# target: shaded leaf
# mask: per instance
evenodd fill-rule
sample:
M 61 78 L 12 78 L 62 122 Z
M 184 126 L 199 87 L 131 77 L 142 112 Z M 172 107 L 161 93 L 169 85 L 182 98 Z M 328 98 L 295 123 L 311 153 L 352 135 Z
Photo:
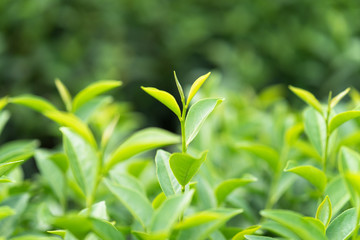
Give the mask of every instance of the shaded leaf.
M 10 98 L 10 102 L 21 105 L 26 106 L 32 109 L 41 113 L 44 113 L 53 111 L 57 111 L 57 108 L 48 101 L 45 99 L 41 97 L 32 95 L 21 95 L 21 96 Z
M 215 188 L 215 193 L 217 200 L 218 204 L 221 204 L 231 192 L 238 188 L 246 185 L 257 180 L 255 177 L 249 176 L 250 177 L 231 179 L 229 179 L 222 182 Z
M 350 196 L 347 190 L 347 188 L 343 179 L 342 176 L 338 176 L 334 178 L 328 183 L 324 192 L 324 195 L 328 195 L 330 200 L 332 204 L 332 215 L 337 215 L 337 214 L 349 200 Z
M 206 119 L 211 113 L 215 108 L 218 105 L 224 100 L 222 99 L 201 99 L 193 105 L 191 107 L 188 113 L 187 114 L 185 122 L 185 131 L 186 145 L 188 146 L 191 142 L 197 135 L 198 134 L 200 129 L 204 123 Z
M 192 156 L 188 154 L 184 153 L 175 153 L 170 156 L 170 166 L 174 175 L 178 181 L 183 187 L 187 184 L 189 183 L 193 176 L 197 173 L 200 168 L 202 164 L 206 159 L 207 154 L 207 150 L 201 154 L 200 158 L 195 158 Z
M 0 164 L 0 176 L 4 175 L 9 172 L 13 169 L 18 166 L 24 162 L 23 160 L 19 160 L 19 161 L 8 162 Z
M 130 137 L 116 149 L 107 162 L 105 169 L 105 172 L 109 171 L 116 164 L 128 159 L 133 156 L 139 153 L 156 148 L 177 143 L 181 141 L 179 136 L 164 130 L 156 128 L 148 128 L 139 131 L 134 134 Z
M 333 108 L 334 108 L 343 97 L 347 95 L 351 88 L 348 88 L 346 89 L 333 98 L 330 103 L 330 107 Z
M 325 197 L 325 198 L 319 206 L 316 213 L 316 219 L 319 219 L 324 225 L 326 229 L 327 227 L 330 222 L 332 215 L 332 209 L 331 202 L 328 196 Z
M 179 119 L 181 116 L 181 112 L 179 107 L 174 97 L 169 93 L 165 91 L 159 90 L 155 88 L 151 87 L 141 87 L 143 90 L 153 97 L 159 101 L 167 107 L 177 115 Z
M 18 141 L 14 141 L 6 143 L 1 146 L 0 147 L 0 163 L 12 162 L 21 160 L 25 160 L 31 157 L 34 153 L 35 148 L 39 145 L 39 142 L 35 140 L 16 140 Z
M 83 105 L 91 99 L 105 92 L 117 87 L 121 86 L 122 82 L 118 81 L 108 80 L 103 80 L 92 84 L 88 86 L 84 89 L 82 90 L 74 97 L 72 107 L 72 111 L 75 112 Z
M 138 191 L 128 188 L 124 186 L 116 185 L 108 180 L 105 180 L 105 184 L 109 189 L 121 202 L 132 214 L 142 225 L 144 229 L 150 224 L 153 211 L 151 204 L 148 200 L 145 195 L 140 194 Z
M 355 110 L 353 111 L 348 111 L 340 113 L 336 115 L 330 120 L 329 127 L 329 133 L 331 133 L 340 126 L 346 122 L 350 120 L 355 118 L 360 117 L 360 111 L 355 111 Z
M 0 98 L 0 112 L 8 103 L 8 97 L 2 97 L 4 98 Z
M 325 173 L 321 170 L 315 167 L 310 165 L 298 166 L 292 166 L 295 164 L 291 161 L 289 161 L 284 171 L 294 173 L 302 177 L 307 180 L 316 187 L 319 191 L 323 192 L 326 186 L 327 180 Z
M 70 167 L 77 183 L 80 188 L 83 192 L 85 196 L 90 197 L 95 186 L 95 182 L 97 178 L 97 174 L 99 161 L 96 150 L 81 136 L 76 133 L 69 128 L 62 127 L 61 131 L 63 134 L 64 150 L 69 160 Z
M 166 199 L 166 196 L 164 192 L 162 192 L 158 194 L 154 199 L 152 203 L 153 210 L 154 208 L 155 210 L 159 208 L 163 203 Z
M 210 72 L 206 74 L 201 76 L 193 83 L 189 92 L 187 101 L 186 105 L 188 106 L 192 99 L 198 91 L 202 85 L 207 79 L 210 76 L 211 72 Z
M 92 227 L 90 219 L 86 216 L 71 214 L 55 218 L 53 224 L 55 226 L 69 231 L 76 237 L 80 239 L 84 239 L 86 235 L 90 232 Z
M 162 150 L 158 150 L 155 157 L 156 168 L 156 172 L 159 183 L 162 190 L 165 194 L 166 196 L 170 196 L 177 193 L 181 191 L 181 186 L 176 179 L 170 167 L 169 159 L 171 154 L 167 152 Z
M 55 79 L 55 84 L 62 100 L 65 106 L 67 111 L 71 111 L 72 109 L 72 98 L 67 88 L 62 82 L 60 79 Z
M 317 112 L 313 109 L 311 108 L 307 108 L 304 112 L 304 120 L 305 132 L 309 139 L 311 143 L 315 148 L 321 157 L 322 155 L 323 157 L 325 147 L 326 135 L 326 126 L 324 118 Z
M 125 240 L 125 239 L 122 233 L 115 228 L 110 222 L 103 220 L 94 218 L 90 218 L 90 221 L 92 225 L 92 231 L 97 234 L 99 238 L 103 240 Z
M 329 240 L 342 240 L 347 239 L 350 237 L 356 226 L 357 220 L 357 216 L 355 208 L 351 208 L 351 209 L 346 210 L 343 212 L 332 221 L 331 222 L 327 229 L 326 234 Z
M 320 103 L 315 97 L 313 94 L 303 89 L 291 86 L 289 86 L 289 89 L 304 101 L 309 105 L 311 106 L 320 113 L 323 114 L 322 111 L 322 107 Z

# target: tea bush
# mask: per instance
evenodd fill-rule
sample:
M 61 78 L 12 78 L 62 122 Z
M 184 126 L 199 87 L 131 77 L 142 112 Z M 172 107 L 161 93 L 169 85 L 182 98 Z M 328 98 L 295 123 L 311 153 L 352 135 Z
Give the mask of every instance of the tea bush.
M 59 108 L 44 98 L 30 94 L 0 98 L 0 133 L 11 116 L 5 108 L 9 104 L 18 105 L 29 108 L 58 125 L 62 138 L 62 144 L 52 149 L 43 149 L 37 140 L 18 140 L 0 145 L 0 236 L 4 239 L 22 240 L 33 239 L 137 239 L 141 240 L 162 239 L 211 239 L 215 240 L 230 239 L 349 239 L 358 239 L 360 211 L 360 155 L 357 150 L 360 144 L 359 123 L 360 110 L 356 107 L 360 100 L 360 94 L 354 89 L 347 89 L 333 97 L 331 92 L 325 105 L 308 91 L 292 86 L 288 88 L 306 104 L 305 110 L 292 109 L 283 96 L 287 90 L 280 86 L 272 86 L 257 94 L 250 89 L 240 93 L 222 86 L 216 73 L 210 80 L 210 73 L 199 77 L 186 92 L 174 74 L 180 101 L 168 92 L 152 87 L 141 87 L 144 91 L 167 108 L 169 114 L 175 114 L 179 122 L 179 135 L 162 129 L 153 127 L 141 129 L 139 117 L 124 105 L 103 94 L 121 86 L 121 82 L 106 80 L 93 83 L 73 96 L 59 79 L 55 83 L 64 106 Z M 34 178 L 24 179 L 20 165 L 30 158 L 34 159 L 39 172 Z M 348 95 L 352 98 L 347 104 L 342 99 Z

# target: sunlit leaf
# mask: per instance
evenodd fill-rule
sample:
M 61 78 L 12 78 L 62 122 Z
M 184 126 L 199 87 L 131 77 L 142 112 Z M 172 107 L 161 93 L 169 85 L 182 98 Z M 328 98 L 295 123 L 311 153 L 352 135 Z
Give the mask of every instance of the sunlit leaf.
M 41 113 L 44 113 L 53 111 L 57 111 L 57 108 L 48 101 L 45 99 L 41 97 L 32 95 L 20 95 L 22 96 L 14 97 L 9 99 L 11 103 L 13 103 L 29 107 L 30 108 Z
M 190 105 L 189 104 L 202 85 L 207 79 L 210 76 L 211 72 L 210 72 L 206 74 L 201 76 L 193 83 L 189 92 L 187 101 L 186 105 Z
M 315 167 L 310 165 L 298 166 L 292 166 L 295 164 L 291 161 L 289 161 L 284 171 L 291 172 L 296 174 L 302 177 L 307 180 L 322 192 L 325 188 L 326 187 L 327 179 L 325 173 L 321 170 Z
M 0 98 L 0 111 L 7 105 L 8 101 L 8 97 L 2 97 L 4 98 Z
M 357 216 L 355 208 L 351 208 L 351 209 L 346 210 L 338 216 L 332 221 L 331 222 L 327 229 L 326 234 L 329 240 L 342 240 L 347 239 L 350 237 L 354 230 L 357 224 Z
M 18 166 L 24 162 L 23 160 L 18 160 L 20 161 L 16 161 L 3 163 L 0 164 L 0 176 L 4 175 L 11 171 L 13 169 Z
M 241 240 L 245 239 L 245 235 L 251 235 L 261 228 L 261 226 L 252 226 L 250 227 L 249 227 L 236 234 L 232 239 L 233 240 Z
M 350 196 L 348 192 L 344 181 L 342 177 L 343 176 L 338 175 L 338 176 L 334 178 L 328 183 L 324 192 L 324 195 L 328 195 L 332 205 L 332 215 L 337 215 L 337 214 L 349 200 Z
M 177 143 L 180 142 L 180 137 L 172 133 L 161 129 L 155 128 L 148 128 L 139 131 L 132 135 L 123 143 L 111 154 L 110 158 L 107 162 L 106 167 L 105 166 L 106 171 L 110 170 L 116 164 L 128 159 L 133 156 L 139 153 L 156 148 Z
M 125 240 L 125 238 L 122 233 L 115 228 L 110 222 L 103 220 L 94 218 L 90 218 L 90 221 L 92 225 L 92 230 L 100 239 L 105 240 Z
M 360 117 L 360 111 L 345 111 L 347 112 L 343 112 L 336 115 L 330 120 L 329 127 L 329 132 L 331 133 L 340 126 L 346 122 L 350 120 L 355 118 Z
M 70 215 L 65 215 L 60 217 L 56 217 L 54 220 L 53 225 L 59 228 L 64 229 L 69 231 L 76 237 L 80 239 L 84 239 L 85 236 L 90 232 L 92 227 L 90 219 L 86 216 L 81 215 L 69 214 Z
M 137 231 L 132 231 L 132 232 L 138 239 L 143 240 L 167 240 L 168 238 L 168 233 L 149 233 Z
M 72 110 L 72 98 L 67 88 L 62 82 L 60 79 L 55 79 L 55 84 L 63 102 L 65 104 L 67 112 Z
M 143 90 L 153 97 L 159 101 L 167 107 L 177 115 L 179 119 L 181 116 L 181 112 L 179 106 L 176 101 L 174 97 L 169 93 L 165 91 L 159 90 L 155 88 L 149 87 L 142 87 Z
M 300 236 L 296 235 L 296 233 L 290 229 L 275 221 L 269 220 L 265 220 L 261 225 L 261 229 L 270 231 L 271 232 L 283 237 L 286 239 L 300 240 L 302 239 Z
M 218 105 L 224 100 L 222 99 L 201 99 L 193 105 L 191 107 L 187 115 L 185 122 L 185 131 L 186 145 L 188 146 L 191 142 L 196 136 L 199 132 L 206 119 L 211 113 L 215 108 Z
M 115 88 L 121 86 L 122 82 L 118 81 L 108 80 L 103 80 L 94 83 L 88 86 L 84 89 L 82 90 L 74 97 L 72 107 L 72 111 L 74 112 L 76 111 L 83 105 L 91 99 L 105 92 Z
M 0 220 L 6 218 L 6 217 L 11 216 L 15 214 L 15 211 L 13 209 L 8 206 L 1 206 L 0 209 Z
M 313 94 L 303 89 L 291 86 L 289 86 L 289 89 L 293 92 L 304 101 L 309 105 L 311 106 L 320 113 L 323 114 L 322 109 L 322 107 L 320 103 L 315 97 Z
M 152 202 L 152 206 L 154 210 L 155 208 L 155 210 L 159 208 L 163 203 L 166 199 L 166 196 L 164 192 L 159 193 L 157 196 L 156 196 Z
M 183 103 L 184 106 L 185 104 L 185 97 L 182 86 L 181 85 L 178 79 L 175 70 L 174 73 L 174 77 L 178 91 L 180 95 L 182 103 Z
M 328 196 L 325 197 L 325 198 L 319 206 L 317 210 L 315 218 L 319 219 L 324 225 L 326 229 L 327 227 L 330 222 L 332 215 L 332 208 L 330 200 Z
M 2 133 L 3 129 L 10 117 L 10 113 L 7 111 L 0 111 L 0 134 Z
M 348 88 L 346 89 L 333 98 L 330 103 L 330 107 L 333 108 L 334 108 L 343 97 L 347 95 L 351 88 Z
M 175 153 L 170 156 L 170 166 L 174 175 L 178 181 L 183 187 L 187 184 L 189 183 L 193 176 L 197 173 L 200 168 L 202 164 L 206 159 L 207 153 L 207 151 L 206 151 L 202 153 L 200 158 L 196 158 L 188 154 L 184 153 Z
M 288 145 L 291 146 L 298 140 L 300 134 L 304 131 L 304 127 L 303 123 L 298 123 L 287 130 L 285 136 L 285 140 Z
M 246 185 L 257 180 L 255 177 L 245 177 L 243 178 L 229 179 L 222 182 L 215 188 L 215 193 L 217 200 L 218 204 L 220 205 L 226 198 L 231 192 L 238 188 Z

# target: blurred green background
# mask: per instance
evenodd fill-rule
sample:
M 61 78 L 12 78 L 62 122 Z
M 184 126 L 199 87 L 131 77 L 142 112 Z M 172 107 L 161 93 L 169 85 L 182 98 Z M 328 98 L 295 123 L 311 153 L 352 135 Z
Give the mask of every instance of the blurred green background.
M 140 85 L 152 86 L 172 92 L 176 91 L 172 70 L 176 71 L 181 82 L 187 86 L 199 76 L 209 71 L 220 73 L 223 86 L 240 92 L 250 85 L 256 90 L 272 84 L 280 83 L 286 85 L 290 84 L 310 90 L 320 97 L 324 97 L 330 89 L 337 93 L 349 86 L 360 88 L 360 0 L 305 0 L 301 1 L 287 0 L 184 0 L 180 1 L 160 0 L 0 0 L 0 96 L 30 93 L 39 95 L 57 103 L 61 103 L 53 83 L 56 77 L 60 78 L 74 94 L 91 82 L 102 79 L 114 79 L 123 81 L 125 86 L 113 92 L 116 99 L 131 102 L 134 110 L 143 113 L 146 119 L 145 125 L 161 126 L 173 130 L 177 124 L 171 122 L 170 113 L 140 90 Z M 15 112 L 5 134 L 5 139 L 25 137 L 42 138 L 48 135 L 44 128 L 48 120 L 22 108 L 13 107 Z

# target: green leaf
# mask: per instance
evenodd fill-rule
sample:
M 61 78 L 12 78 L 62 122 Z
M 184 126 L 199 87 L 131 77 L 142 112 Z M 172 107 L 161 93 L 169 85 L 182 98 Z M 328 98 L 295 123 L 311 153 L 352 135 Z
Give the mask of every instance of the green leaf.
M 315 148 L 320 155 L 321 156 L 323 156 L 325 147 L 326 135 L 326 124 L 324 118 L 317 112 L 315 110 L 311 108 L 307 108 L 304 112 L 304 116 L 305 132 L 309 139 L 311 143 Z
M 291 86 L 289 86 L 289 89 L 304 101 L 309 105 L 311 106 L 321 114 L 323 114 L 322 109 L 322 107 L 320 103 L 315 97 L 313 94 L 303 89 Z
M 8 121 L 10 117 L 10 113 L 7 111 L 0 111 L 0 135 L 2 132 L 4 127 Z
M 49 237 L 45 235 L 39 234 L 35 235 L 23 235 L 18 237 L 14 237 L 8 240 L 59 240 L 59 238 L 55 237 Z
M 337 214 L 344 206 L 349 200 L 350 196 L 347 190 L 347 188 L 343 179 L 342 176 L 338 175 L 338 176 L 334 178 L 328 183 L 324 192 L 324 195 L 328 195 L 332 204 L 332 214 L 333 216 Z
M 94 83 L 88 86 L 84 89 L 79 92 L 74 98 L 72 106 L 72 111 L 75 112 L 83 105 L 91 99 L 105 92 L 115 88 L 121 86 L 122 82 L 118 81 L 108 80 L 103 80 Z
M 168 238 L 168 234 L 166 233 L 148 233 L 137 231 L 132 231 L 132 232 L 138 239 L 145 240 L 167 240 Z
M 267 230 L 283 237 L 286 239 L 301 240 L 302 238 L 295 234 L 294 231 L 293 231 L 277 222 L 271 220 L 267 220 L 263 222 L 261 226 L 261 229 Z
M 165 194 L 166 196 L 170 196 L 180 192 L 181 191 L 181 187 L 174 175 L 170 167 L 169 161 L 170 157 L 171 154 L 167 152 L 162 150 L 158 150 L 155 157 L 156 168 L 156 172 L 159 183 L 162 190 Z
M 105 240 L 125 240 L 125 239 L 121 232 L 118 231 L 110 222 L 103 220 L 94 218 L 90 218 L 90 221 L 92 225 L 92 231 L 96 233 L 100 239 Z
M 170 233 L 173 226 L 189 205 L 190 205 L 194 192 L 193 190 L 182 194 L 174 195 L 167 198 L 159 208 L 154 213 L 150 227 L 150 231 L 155 232 L 165 232 Z
M 211 113 L 215 108 L 218 105 L 224 100 L 222 99 L 201 99 L 192 106 L 191 107 L 186 117 L 185 124 L 185 131 L 186 145 L 188 146 L 191 142 L 196 136 L 199 132 L 200 129 L 204 123 L 206 119 Z
M 62 127 L 60 130 L 63 134 L 64 150 L 68 157 L 70 166 L 73 174 L 78 185 L 86 197 L 90 197 L 95 187 L 95 182 L 97 178 L 98 167 L 99 161 L 98 156 L 96 151 L 84 138 L 73 131 L 69 128 Z
M 84 123 L 77 117 L 71 113 L 57 111 L 55 112 L 49 112 L 45 114 L 45 116 L 51 119 L 59 124 L 59 125 L 70 128 L 74 131 L 80 135 L 88 142 L 93 146 L 96 147 L 97 145 L 93 135 L 87 125 Z
M 105 129 L 102 135 L 101 142 L 101 149 L 105 149 L 110 139 L 114 132 L 119 120 L 120 116 L 118 114 L 109 124 Z
M 10 102 L 13 103 L 26 106 L 32 109 L 41 113 L 44 113 L 53 111 L 57 111 L 57 108 L 48 101 L 45 99 L 41 97 L 32 95 L 21 95 L 21 96 L 10 98 Z
M 18 141 L 13 141 L 2 145 L 0 148 L 0 163 L 13 162 L 21 160 L 25 160 L 29 158 L 33 155 L 34 151 L 34 149 L 38 146 L 39 142 L 35 140 L 16 140 Z
M 224 209 L 220 208 L 218 209 L 208 210 L 206 215 L 202 215 L 201 212 L 187 218 L 182 222 L 177 225 L 177 229 L 182 229 L 179 234 L 178 240 L 190 240 L 188 239 L 201 240 L 206 239 L 211 233 L 219 229 L 223 225 L 230 219 L 238 214 L 242 213 L 242 209 Z M 209 214 L 214 213 L 213 217 L 209 219 Z M 199 215 L 203 217 L 194 217 Z M 217 217 L 215 217 L 217 213 Z
M 92 225 L 90 219 L 86 216 L 71 214 L 63 216 L 59 217 L 56 217 L 54 220 L 53 225 L 62 229 L 65 229 L 69 231 L 76 237 L 80 239 L 84 239 L 87 234 L 91 231 L 92 227 Z
M 193 176 L 197 173 L 200 168 L 202 164 L 206 159 L 207 153 L 207 151 L 206 151 L 202 153 L 200 158 L 195 158 L 188 154 L 184 153 L 175 153 L 170 156 L 170 166 L 174 175 L 180 184 L 180 185 L 184 186 L 189 183 Z
M 185 104 L 185 97 L 182 86 L 181 85 L 178 79 L 175 70 L 174 73 L 174 77 L 178 91 L 180 95 L 182 103 L 183 103 L 184 106 Z
M 340 113 L 336 115 L 330 120 L 329 127 L 329 133 L 331 133 L 340 126 L 346 122 L 350 120 L 355 118 L 360 117 L 360 111 L 355 111 L 355 110 L 353 111 L 348 111 Z
M 180 142 L 180 138 L 179 136 L 164 130 L 156 128 L 148 128 L 139 131 L 134 134 L 130 137 L 115 150 L 111 155 L 105 167 L 106 171 L 105 172 L 109 171 L 113 166 L 139 153 L 156 148 L 168 145 L 175 144 Z
M 298 123 L 290 128 L 286 131 L 285 138 L 286 144 L 288 144 L 290 146 L 294 145 L 295 143 L 298 139 L 300 134 L 304 131 L 304 127 L 303 123 Z
M 319 219 L 324 225 L 326 229 L 329 224 L 332 216 L 332 209 L 331 202 L 329 196 L 326 196 L 325 198 L 319 206 L 316 213 L 316 219 Z
M 62 83 L 60 79 L 55 79 L 55 84 L 63 102 L 66 107 L 66 110 L 70 112 L 72 109 L 72 98 L 66 86 Z
M 333 98 L 330 103 L 330 107 L 333 108 L 334 108 L 343 97 L 347 95 L 351 88 L 348 88 L 346 89 Z
M 310 165 L 298 166 L 292 166 L 294 165 L 293 161 L 289 161 L 284 171 L 294 173 L 302 177 L 307 180 L 312 184 L 321 192 L 325 189 L 327 181 L 327 179 L 325 173 L 319 169 Z
M 275 238 L 263 236 L 250 235 L 246 235 L 245 238 L 248 240 L 273 240 L 277 238 Z
M 79 214 L 79 215 L 88 216 L 98 219 L 105 220 L 109 220 L 109 217 L 107 213 L 107 209 L 105 201 L 101 201 L 92 205 L 90 208 L 86 208 L 82 210 Z M 90 214 L 89 212 L 90 209 Z
M 145 195 L 146 193 L 143 185 L 138 179 L 131 175 L 126 173 L 124 173 L 110 172 L 111 179 L 113 183 L 125 186 L 139 192 L 141 194 Z
M 243 240 L 245 239 L 245 235 L 251 235 L 261 228 L 261 226 L 252 226 L 250 227 L 249 227 L 236 234 L 232 239 L 233 240 Z
M 105 180 L 105 184 L 109 189 L 121 202 L 142 225 L 144 229 L 150 224 L 153 211 L 151 204 L 148 200 L 145 195 L 141 194 L 137 191 L 127 187 L 126 186 L 116 185 L 108 180 Z
M 165 193 L 163 192 L 160 193 L 156 196 L 152 202 L 152 206 L 154 210 L 155 208 L 155 210 L 159 208 L 167 198 L 166 197 Z
M 211 72 L 210 72 L 206 74 L 201 76 L 193 83 L 189 92 L 189 93 L 186 105 L 188 106 L 192 99 L 198 91 L 202 85 L 207 79 L 210 76 Z
M 273 148 L 263 145 L 260 144 L 247 142 L 243 142 L 238 145 L 239 148 L 248 151 L 252 153 L 258 157 L 266 161 L 272 170 L 275 171 L 277 170 L 279 163 L 279 155 Z
M 343 212 L 332 221 L 331 222 L 327 229 L 326 234 L 329 240 L 344 240 L 349 238 L 353 232 L 357 224 L 357 216 L 355 208 L 351 208 L 351 209 L 346 210 Z
M 44 150 L 37 150 L 35 153 L 35 158 L 37 166 L 38 167 L 40 171 L 42 176 L 44 177 L 59 200 L 63 205 L 64 206 L 66 199 L 66 181 L 65 177 L 63 173 L 59 168 L 51 159 L 51 154 L 47 152 Z
M 323 239 L 326 240 L 326 238 L 322 231 L 319 228 L 319 227 L 310 222 L 300 214 L 291 211 L 285 210 L 261 210 L 261 215 L 265 217 L 273 220 L 277 222 L 286 227 L 295 233 L 303 239 L 312 240 L 319 240 Z
M 16 213 L 1 220 L 0 221 L 0 230 L 1 236 L 7 239 L 12 235 L 16 227 L 17 227 L 22 215 L 27 207 L 30 196 L 26 193 L 27 194 L 14 195 L 7 198 L 3 201 L 0 204 L 0 208 L 4 207 L 5 206 L 11 208 Z
M 8 97 L 2 97 L 4 98 L 0 98 L 0 112 L 8 103 Z
M 215 188 L 215 193 L 217 200 L 219 206 L 226 198 L 231 192 L 238 188 L 246 185 L 257 180 L 255 177 L 249 176 L 250 177 L 231 179 L 229 179 L 222 182 Z
M 99 113 L 103 107 L 104 108 L 109 105 L 113 102 L 113 98 L 110 96 L 99 96 L 90 100 L 84 104 L 75 112 L 73 114 L 77 116 L 79 119 L 85 123 L 88 123 L 94 115 L 99 114 Z M 98 116 L 99 119 L 102 116 Z
M 24 162 L 24 160 L 17 160 L 19 161 L 8 162 L 0 164 L 0 177 L 11 171 L 13 169 L 18 166 Z
M 48 233 L 60 236 L 60 237 L 65 238 L 66 232 L 66 230 L 54 230 L 50 231 L 47 231 Z
M 1 206 L 0 209 L 0 220 L 13 215 L 15 214 L 15 211 L 11 208 L 8 206 Z
M 165 91 L 159 90 L 155 88 L 151 87 L 141 87 L 143 90 L 153 97 L 159 101 L 167 107 L 172 111 L 179 117 L 177 118 L 181 118 L 181 112 L 179 106 L 176 101 L 174 97 L 169 93 Z

